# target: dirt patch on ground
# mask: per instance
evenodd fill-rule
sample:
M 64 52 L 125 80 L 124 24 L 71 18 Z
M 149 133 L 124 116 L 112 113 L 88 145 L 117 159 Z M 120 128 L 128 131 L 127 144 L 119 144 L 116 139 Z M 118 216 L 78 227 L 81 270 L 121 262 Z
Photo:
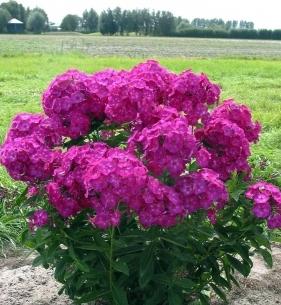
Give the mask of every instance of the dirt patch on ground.
M 72 304 L 65 295 L 59 296 L 57 293 L 61 286 L 55 282 L 52 276 L 52 271 L 39 267 L 32 267 L 32 261 L 35 257 L 23 254 L 20 256 L 9 257 L 5 259 L 0 259 L 0 304 L 3 305 L 68 305 Z
M 20 255 L 4 259 L 0 259 L 0 305 L 71 305 L 72 303 L 65 295 L 58 296 L 57 292 L 61 286 L 55 282 L 52 276 L 52 271 L 37 267 L 35 268 L 31 266 L 33 256 Z M 254 267 L 248 279 L 241 278 L 239 281 L 242 287 L 236 288 L 229 294 L 229 304 L 234 305 L 272 305 L 281 304 L 281 247 L 273 246 L 274 267 L 270 269 L 266 267 L 262 259 L 258 256 L 254 258 Z M 222 303 L 214 302 L 215 305 Z
M 228 298 L 231 305 L 249 305 L 253 304 L 260 305 L 266 305 L 281 304 L 281 246 L 273 246 L 272 251 L 274 261 L 274 265 L 272 269 L 266 267 L 262 257 L 257 256 L 253 258 L 254 266 L 250 275 L 248 278 L 239 278 L 240 288 L 235 288 L 230 294 Z

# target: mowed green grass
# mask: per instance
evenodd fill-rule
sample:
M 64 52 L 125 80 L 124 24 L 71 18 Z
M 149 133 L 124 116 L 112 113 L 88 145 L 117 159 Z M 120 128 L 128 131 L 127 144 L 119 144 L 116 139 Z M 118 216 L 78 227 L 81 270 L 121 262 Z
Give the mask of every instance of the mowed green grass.
M 259 120 L 263 126 L 263 134 L 260 142 L 252 148 L 254 157 L 264 156 L 271 161 L 271 170 L 277 172 L 281 171 L 281 60 L 227 59 L 197 59 L 175 58 L 158 58 L 161 64 L 175 72 L 180 72 L 187 69 L 192 69 L 197 72 L 205 72 L 212 81 L 220 83 L 223 90 L 222 99 L 230 97 L 251 107 L 255 119 Z M 10 57 L 0 57 L 0 142 L 2 142 L 11 120 L 14 115 L 19 112 L 41 112 L 40 97 L 43 91 L 57 74 L 71 68 L 76 68 L 89 73 L 109 67 L 119 69 L 127 69 L 144 59 L 123 57 L 92 57 L 85 55 L 72 54 L 64 55 L 33 55 L 29 54 Z M 1 167 L 0 172 L 0 182 L 8 187 L 12 182 Z

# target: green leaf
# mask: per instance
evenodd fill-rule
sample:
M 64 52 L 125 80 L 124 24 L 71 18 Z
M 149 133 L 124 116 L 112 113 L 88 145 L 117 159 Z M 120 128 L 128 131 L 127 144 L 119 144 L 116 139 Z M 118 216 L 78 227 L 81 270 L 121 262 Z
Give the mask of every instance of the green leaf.
M 222 289 L 219 288 L 219 287 L 212 283 L 210 283 L 211 286 L 216 294 L 225 302 L 227 302 L 227 299 L 225 294 Z
M 169 305 L 182 305 L 183 303 L 182 293 L 180 291 L 180 295 L 174 290 L 173 289 L 169 289 L 168 294 L 168 301 Z
M 109 294 L 109 291 L 103 292 L 99 292 L 96 291 L 88 293 L 84 295 L 80 298 L 76 300 L 75 299 L 75 304 L 79 304 L 88 303 L 92 301 L 94 301 Z
M 247 277 L 249 275 L 250 271 L 251 268 L 250 268 L 249 264 L 244 261 L 244 263 L 242 263 L 237 259 L 234 257 L 227 254 L 227 258 L 232 267 L 238 271 L 245 277 Z
M 86 243 L 82 245 L 77 245 L 76 248 L 84 250 L 95 251 L 101 252 L 104 253 L 106 249 L 102 247 L 92 244 L 88 243 Z
M 238 282 L 232 274 L 229 275 L 229 276 L 231 280 L 236 286 L 240 288 L 240 286 Z
M 127 295 L 125 291 L 114 283 L 112 285 L 112 294 L 115 305 L 128 305 Z
M 237 252 L 241 257 L 244 261 L 248 262 L 251 267 L 253 266 L 252 260 L 250 259 L 249 248 L 248 246 L 242 245 L 238 243 L 235 246 L 235 248 Z
M 214 282 L 218 285 L 224 287 L 228 289 L 232 288 L 231 287 L 230 283 L 224 278 L 222 276 L 215 274 L 214 273 L 213 278 L 212 276 Z
M 27 230 L 22 231 L 20 238 L 21 243 L 25 244 L 28 240 L 29 238 L 29 231 L 30 233 L 29 229 L 25 229 Z
M 154 272 L 154 243 L 150 243 L 145 249 L 141 257 L 140 267 L 139 276 L 139 283 L 141 288 L 143 288 L 149 283 L 153 276 Z
M 152 297 L 150 298 L 145 299 L 145 301 L 144 305 L 149 305 L 162 304 L 163 301 L 165 297 L 165 293 L 163 291 L 159 290 L 155 291 L 157 292 L 154 292 Z
M 191 172 L 197 171 L 199 168 L 199 167 L 196 161 L 192 161 L 194 162 L 191 162 L 188 168 L 188 171 Z
M 199 298 L 202 305 L 208 305 L 210 304 L 210 300 L 208 296 L 202 293 L 200 293 Z
M 235 202 L 238 202 L 241 195 L 242 194 L 243 194 L 245 190 L 243 189 L 238 189 L 230 193 L 231 198 L 233 198 Z
M 68 246 L 70 258 L 71 257 L 74 261 L 77 267 L 83 272 L 90 272 L 90 269 L 88 265 L 77 256 L 72 245 L 71 244 Z
M 271 249 L 270 241 L 269 240 L 266 236 L 262 235 L 258 235 L 260 236 L 255 236 L 255 240 L 258 244 L 259 246 L 263 246 L 269 249 Z
M 192 280 L 188 279 L 184 278 L 186 279 L 175 280 L 174 283 L 176 285 L 179 287 L 180 287 L 186 290 L 192 290 L 192 288 L 193 288 L 195 284 Z
M 128 276 L 129 276 L 129 269 L 127 263 L 122 261 L 114 261 L 112 265 L 115 270 L 124 274 Z
M 43 257 L 40 255 L 38 256 L 33 260 L 32 265 L 33 267 L 37 267 L 43 264 Z
M 28 191 L 28 187 L 26 187 L 21 194 L 17 197 L 15 201 L 16 205 L 20 205 L 22 203 L 27 199 L 26 196 L 26 195 Z
M 273 263 L 272 256 L 270 252 L 264 249 L 259 249 L 258 251 L 263 257 L 268 266 L 271 268 L 273 267 Z

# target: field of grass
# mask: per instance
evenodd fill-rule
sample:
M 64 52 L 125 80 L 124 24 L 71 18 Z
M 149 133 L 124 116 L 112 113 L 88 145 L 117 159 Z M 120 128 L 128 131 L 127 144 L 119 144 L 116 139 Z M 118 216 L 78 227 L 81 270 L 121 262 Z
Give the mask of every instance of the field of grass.
M 161 58 L 159 60 L 163 65 L 176 72 L 191 68 L 195 71 L 207 73 L 210 79 L 221 84 L 223 91 L 223 98 L 232 97 L 239 101 L 247 104 L 252 108 L 255 119 L 261 121 L 263 126 L 263 133 L 260 143 L 253 147 L 253 154 L 255 159 L 264 157 L 270 160 L 269 173 L 275 172 L 277 180 L 281 183 L 279 172 L 281 170 L 281 60 L 258 59 L 198 59 L 176 58 Z M 10 57 L 0 56 L 0 143 L 2 142 L 11 119 L 16 113 L 25 111 L 32 112 L 41 112 L 40 95 L 44 89 L 55 75 L 64 71 L 69 68 L 77 68 L 87 72 L 91 72 L 109 67 L 118 69 L 131 67 L 142 60 L 138 58 L 120 57 L 92 57 L 87 55 L 69 54 L 53 55 L 49 54 L 41 55 L 33 55 L 29 54 Z M 12 182 L 7 176 L 2 168 L 0 171 L 0 181 L 2 185 L 10 186 Z
M 0 54 L 10 56 L 14 54 L 31 53 L 39 53 L 43 54 L 47 53 L 56 54 L 73 52 L 77 52 L 97 56 L 114 56 L 137 57 L 145 58 L 150 57 L 199 57 L 203 58 L 218 57 L 245 57 L 250 58 L 254 57 L 265 58 L 281 58 L 281 41 L 242 40 L 193 38 L 176 38 L 154 37 L 130 37 L 126 36 L 122 37 L 115 36 L 111 37 L 105 36 L 89 35 L 74 33 L 65 35 L 0 35 Z

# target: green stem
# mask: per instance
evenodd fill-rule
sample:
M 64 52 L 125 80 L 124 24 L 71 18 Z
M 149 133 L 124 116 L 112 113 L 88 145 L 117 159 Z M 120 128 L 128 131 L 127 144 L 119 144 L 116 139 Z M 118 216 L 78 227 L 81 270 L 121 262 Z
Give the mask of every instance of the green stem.
M 110 243 L 109 260 L 109 285 L 111 293 L 112 291 L 112 276 L 113 274 L 112 270 L 113 256 L 113 244 L 114 234 L 114 230 L 113 226 L 110 230 Z

